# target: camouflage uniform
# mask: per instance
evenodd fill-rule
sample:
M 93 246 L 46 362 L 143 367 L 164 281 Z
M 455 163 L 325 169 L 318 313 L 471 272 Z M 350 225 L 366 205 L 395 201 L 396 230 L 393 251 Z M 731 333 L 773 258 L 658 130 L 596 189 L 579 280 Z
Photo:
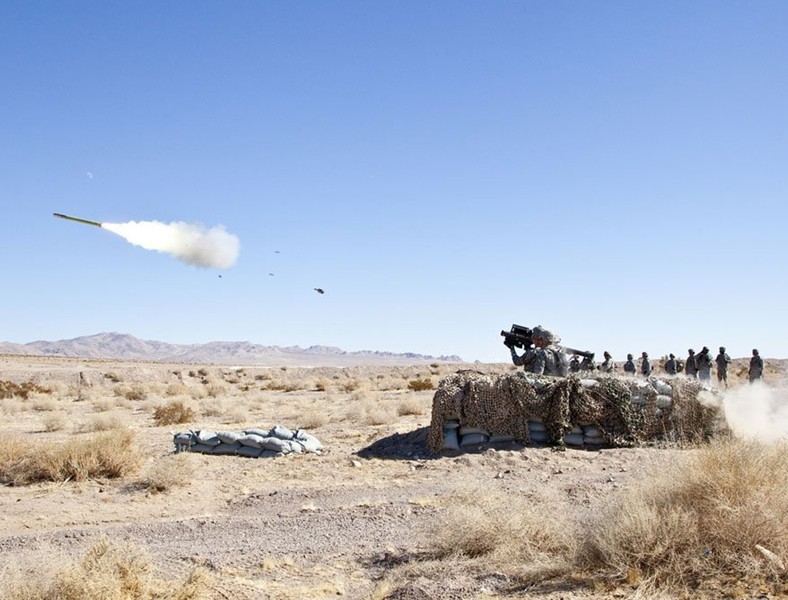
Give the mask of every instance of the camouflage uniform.
M 585 356 L 581 362 L 580 367 L 580 371 L 591 371 L 595 370 L 593 359 L 587 356 Z
M 646 352 L 643 352 L 642 355 L 641 368 L 641 372 L 645 378 L 649 377 L 652 371 L 651 364 L 650 366 L 650 361 Z
M 724 384 L 727 388 L 727 373 L 728 365 L 732 362 L 724 347 L 719 347 L 720 351 L 715 360 L 717 367 L 717 376 L 718 384 L 720 385 Z
M 709 353 L 709 349 L 704 346 L 702 350 L 695 358 L 695 363 L 699 380 L 709 383 L 711 379 L 712 360 Z
M 581 364 L 577 355 L 573 355 L 569 363 L 569 368 L 570 372 L 575 373 L 579 372 L 581 368 Z
M 694 350 L 689 349 L 688 354 L 685 364 L 684 370 L 686 377 L 697 378 L 697 370 L 698 372 Z
M 665 363 L 664 367 L 667 374 L 670 375 L 675 375 L 677 372 L 677 367 L 675 357 L 673 354 L 670 354 L 668 359 Z
M 604 352 L 604 360 L 601 364 L 599 368 L 602 372 L 606 372 L 608 373 L 613 372 L 614 368 L 614 363 L 611 356 L 608 352 Z
M 625 373 L 633 376 L 636 372 L 636 367 L 631 354 L 627 354 L 627 360 L 624 364 L 623 368 Z
M 539 375 L 566 376 L 569 370 L 566 355 L 557 344 L 560 340 L 558 336 L 538 325 L 532 331 L 533 340 L 542 340 L 546 345 L 541 347 L 537 346 L 526 350 L 522 357 L 518 356 L 514 347 L 510 347 L 513 363 L 518 366 L 523 366 L 525 370 Z
M 749 369 L 748 374 L 750 383 L 762 378 L 763 374 L 763 360 L 756 349 L 753 349 L 753 355 L 750 361 Z

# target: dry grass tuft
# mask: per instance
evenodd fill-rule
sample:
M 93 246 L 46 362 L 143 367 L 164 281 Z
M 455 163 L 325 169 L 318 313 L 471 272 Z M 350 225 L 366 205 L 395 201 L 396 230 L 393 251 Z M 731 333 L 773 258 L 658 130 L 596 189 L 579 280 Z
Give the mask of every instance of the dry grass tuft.
M 129 544 L 119 545 L 103 539 L 91 547 L 79 561 L 55 567 L 49 567 L 50 571 L 33 573 L 18 571 L 6 577 L 0 584 L 0 593 L 4 599 L 11 600 L 196 600 L 205 597 L 209 578 L 204 569 L 196 569 L 183 581 L 169 581 L 156 578 L 148 557 L 143 550 Z
M 154 493 L 166 492 L 175 488 L 187 486 L 192 481 L 195 471 L 195 456 L 186 452 L 168 455 L 155 461 L 146 468 L 139 481 L 140 485 Z
M 53 412 L 44 416 L 42 419 L 43 431 L 50 432 L 60 431 L 66 428 L 69 424 L 67 413 L 59 412 Z
M 63 443 L 47 442 L 25 443 L 20 437 L 0 437 L 0 482 L 11 485 L 24 485 L 43 481 L 60 482 L 70 480 L 80 481 L 94 477 L 121 478 L 138 470 L 141 458 L 139 451 L 134 441 L 134 433 L 129 430 L 117 430 L 69 440 Z
M 105 432 L 124 428 L 127 425 L 123 415 L 118 413 L 102 413 L 91 417 L 88 421 L 79 427 L 77 431 L 86 432 Z
M 165 405 L 157 406 L 154 410 L 153 419 L 157 426 L 187 423 L 193 421 L 196 416 L 195 411 L 189 407 L 188 408 L 182 400 L 172 400 Z
M 0 398 L 10 398 L 17 397 L 27 399 L 31 393 L 47 394 L 51 393 L 51 390 L 38 385 L 30 381 L 21 384 L 17 384 L 10 381 L 0 381 Z
M 425 406 L 418 396 L 406 396 L 400 400 L 397 409 L 398 416 L 415 415 L 421 415 L 425 413 Z
M 298 427 L 305 429 L 316 429 L 326 425 L 329 421 L 329 417 L 324 410 L 314 408 L 308 410 L 300 415 L 299 420 Z
M 430 390 L 434 389 L 434 385 L 431 379 L 427 377 L 421 379 L 416 379 L 408 381 L 408 389 L 414 391 L 421 391 Z
M 719 440 L 701 449 L 684 463 L 672 466 L 626 491 L 614 506 L 600 516 L 584 549 L 585 562 L 583 566 L 613 570 L 627 577 L 641 579 L 656 588 L 692 590 L 701 582 L 746 580 L 766 584 L 776 576 L 775 567 L 755 546 L 762 546 L 784 559 L 788 556 L 788 496 L 785 492 L 788 475 L 788 444 L 766 445 L 751 441 Z

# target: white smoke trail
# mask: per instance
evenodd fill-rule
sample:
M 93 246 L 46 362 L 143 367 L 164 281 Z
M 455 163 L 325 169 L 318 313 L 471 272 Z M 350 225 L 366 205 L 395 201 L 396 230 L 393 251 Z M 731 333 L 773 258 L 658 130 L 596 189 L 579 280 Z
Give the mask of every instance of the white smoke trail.
M 788 390 L 781 388 L 773 388 L 761 383 L 756 383 L 749 385 L 743 385 L 725 394 L 724 399 L 725 413 L 729 424 L 734 433 L 742 437 L 754 438 L 768 443 L 780 440 L 788 440 Z
M 155 221 L 138 222 L 132 221 L 125 223 L 102 223 L 101 227 L 119 235 L 131 243 L 146 249 L 167 253 L 188 264 L 200 267 L 229 268 L 234 264 L 238 257 L 240 249 L 240 241 L 236 236 L 227 232 L 222 225 L 207 229 L 201 225 L 181 222 L 172 222 L 168 224 Z

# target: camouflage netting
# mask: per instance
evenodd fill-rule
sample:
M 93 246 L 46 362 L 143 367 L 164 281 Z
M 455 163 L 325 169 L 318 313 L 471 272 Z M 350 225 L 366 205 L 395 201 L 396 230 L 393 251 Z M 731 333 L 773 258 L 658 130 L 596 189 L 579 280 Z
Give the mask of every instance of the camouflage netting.
M 721 402 L 716 392 L 695 380 L 682 377 L 667 379 L 637 379 L 598 374 L 560 378 L 545 377 L 521 372 L 503 375 L 485 375 L 471 371 L 461 371 L 442 380 L 433 398 L 432 417 L 428 443 L 431 453 L 489 442 L 512 440 L 522 443 L 547 443 L 555 445 L 598 446 L 630 446 L 649 441 L 666 440 L 684 443 L 700 443 L 727 428 Z

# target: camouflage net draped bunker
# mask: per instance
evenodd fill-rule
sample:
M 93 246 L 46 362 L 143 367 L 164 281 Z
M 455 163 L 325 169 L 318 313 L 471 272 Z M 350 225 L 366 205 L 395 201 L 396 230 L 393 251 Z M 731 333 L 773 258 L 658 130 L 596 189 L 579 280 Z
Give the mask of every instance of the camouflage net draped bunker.
M 692 444 L 703 442 L 727 429 L 721 398 L 717 392 L 696 380 L 684 377 L 640 379 L 603 374 L 588 374 L 581 377 L 554 378 L 521 372 L 501 375 L 486 375 L 473 371 L 461 371 L 442 380 L 434 395 L 428 445 L 431 453 L 472 447 L 480 444 L 513 441 L 525 444 L 536 443 L 590 447 L 611 446 L 633 446 L 644 442 L 661 440 Z

